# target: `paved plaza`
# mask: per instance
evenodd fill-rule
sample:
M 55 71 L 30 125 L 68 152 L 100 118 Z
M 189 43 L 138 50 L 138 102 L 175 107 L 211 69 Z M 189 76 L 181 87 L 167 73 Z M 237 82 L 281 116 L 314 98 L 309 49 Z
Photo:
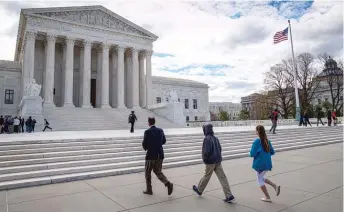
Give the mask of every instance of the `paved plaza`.
M 195 195 L 191 189 L 192 184 L 197 184 L 204 171 L 204 165 L 197 165 L 163 170 L 174 185 L 174 193 L 168 197 L 166 188 L 154 177 L 153 184 L 154 196 L 143 196 L 142 192 L 145 188 L 144 173 L 139 173 L 80 181 L 4 191 L 0 192 L 0 212 L 108 212 L 124 211 L 131 212 L 160 212 L 191 211 L 203 212 L 213 211 L 220 212 L 224 211 L 241 212 L 252 212 L 256 211 L 269 212 L 283 211 L 288 212 L 338 212 L 343 210 L 343 160 L 342 143 L 277 153 L 273 158 L 274 169 L 268 175 L 272 180 L 281 185 L 281 193 L 279 197 L 275 196 L 273 190 L 269 188 L 273 203 L 266 203 L 259 201 L 263 195 L 255 181 L 255 173 L 251 168 L 251 158 L 244 158 L 224 161 L 223 166 L 231 185 L 232 191 L 236 198 L 233 204 L 222 203 L 223 193 L 215 174 L 211 180 L 202 197 Z

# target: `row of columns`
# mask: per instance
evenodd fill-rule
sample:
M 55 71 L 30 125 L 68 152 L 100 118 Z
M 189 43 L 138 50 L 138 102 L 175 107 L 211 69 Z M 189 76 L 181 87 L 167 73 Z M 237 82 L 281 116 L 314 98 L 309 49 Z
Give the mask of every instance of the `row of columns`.
M 149 106 L 151 102 L 151 90 L 152 86 L 151 71 L 151 59 L 152 51 L 147 51 L 141 52 L 137 49 L 129 47 L 132 55 L 132 71 L 127 75 L 132 83 L 132 89 L 127 89 L 126 94 L 131 97 L 132 108 L 145 107 Z M 103 108 L 110 108 L 109 97 L 109 57 L 111 44 L 101 43 L 101 50 L 97 54 L 97 99 L 98 107 Z M 87 108 L 91 107 L 90 100 L 91 84 L 91 52 L 93 42 L 88 40 L 84 40 L 80 56 L 80 77 L 81 81 L 80 88 L 81 108 Z M 54 85 L 55 57 L 55 45 L 57 36 L 52 34 L 46 34 L 46 59 L 44 81 L 44 91 L 43 95 L 45 107 L 54 107 L 53 95 Z M 64 89 L 63 98 L 63 107 L 74 107 L 73 100 L 73 74 L 74 50 L 75 38 L 69 37 L 65 38 L 64 59 L 64 70 L 63 85 Z M 116 45 L 115 49 L 117 53 L 112 55 L 112 67 L 116 72 L 116 78 L 112 78 L 112 84 L 117 86 L 111 88 L 113 91 L 113 97 L 117 98 L 115 108 L 125 108 L 125 90 L 124 55 L 126 46 Z M 30 83 L 34 76 L 34 57 L 36 33 L 30 32 L 26 32 L 26 39 L 23 66 L 23 85 Z M 144 59 L 146 59 L 146 76 L 144 73 Z

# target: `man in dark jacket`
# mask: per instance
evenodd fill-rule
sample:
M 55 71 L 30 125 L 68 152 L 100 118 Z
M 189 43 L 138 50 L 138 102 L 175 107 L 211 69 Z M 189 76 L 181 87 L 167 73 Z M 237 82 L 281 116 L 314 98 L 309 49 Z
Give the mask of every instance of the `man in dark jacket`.
M 271 117 L 272 115 L 271 121 L 272 119 L 272 126 L 270 130 L 270 133 L 272 130 L 273 134 L 276 134 L 275 131 L 277 127 L 277 122 L 279 113 L 277 109 L 275 109 L 272 113 Z
M 206 187 L 214 171 L 215 172 L 222 186 L 225 197 L 224 201 L 228 203 L 235 199 L 233 195 L 232 195 L 228 181 L 221 164 L 222 160 L 221 150 L 222 151 L 221 145 L 217 137 L 214 136 L 213 127 L 210 123 L 203 126 L 203 130 L 205 137 L 203 142 L 202 153 L 202 159 L 206 166 L 205 170 L 205 174 L 203 178 L 199 182 L 198 186 L 194 185 L 193 189 L 198 195 L 202 195 L 202 194 Z
M 328 109 L 327 114 L 328 126 L 331 126 L 332 120 L 332 112 L 329 110 Z
M 173 185 L 165 176 L 162 172 L 162 165 L 164 157 L 163 145 L 166 143 L 166 138 L 162 129 L 155 127 L 155 117 L 148 117 L 148 123 L 150 128 L 145 131 L 142 145 L 144 150 L 146 151 L 145 174 L 147 190 L 142 193 L 146 194 L 151 195 L 153 194 L 151 182 L 151 173 L 153 169 L 153 171 L 161 182 L 167 187 L 168 191 L 168 195 L 171 195 L 173 191 Z
M 128 123 L 132 124 L 131 125 L 131 127 L 130 132 L 133 133 L 134 133 L 134 124 L 136 120 L 137 122 L 137 118 L 134 112 L 135 111 L 131 111 L 131 113 L 128 118 Z

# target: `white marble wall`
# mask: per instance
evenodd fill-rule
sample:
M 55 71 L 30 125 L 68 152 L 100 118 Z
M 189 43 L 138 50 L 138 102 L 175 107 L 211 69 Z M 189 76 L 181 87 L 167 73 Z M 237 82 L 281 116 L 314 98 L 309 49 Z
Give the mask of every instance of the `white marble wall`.
M 152 96 L 154 104 L 156 103 L 156 97 L 160 97 L 162 100 L 162 102 L 166 101 L 166 97 L 165 94 L 173 90 L 176 91 L 181 103 L 184 105 L 185 99 L 189 99 L 189 109 L 184 109 L 184 115 L 185 117 L 189 116 L 189 121 L 195 121 L 196 116 L 198 121 L 203 121 L 210 120 L 209 105 L 208 88 L 203 88 L 191 85 L 177 85 L 173 83 L 169 83 L 159 82 L 156 77 L 153 76 L 153 86 Z M 193 109 L 193 99 L 197 99 L 197 109 Z M 173 79 L 170 80 L 173 82 Z
M 20 104 L 21 96 L 21 75 L 20 68 L 16 67 L 11 67 L 11 65 L 9 65 L 3 64 L 11 61 L 1 61 L 0 59 L 0 115 L 10 115 L 14 116 L 17 115 L 18 109 L 18 105 Z M 8 89 L 14 90 L 14 100 L 13 104 L 5 104 L 5 90 Z

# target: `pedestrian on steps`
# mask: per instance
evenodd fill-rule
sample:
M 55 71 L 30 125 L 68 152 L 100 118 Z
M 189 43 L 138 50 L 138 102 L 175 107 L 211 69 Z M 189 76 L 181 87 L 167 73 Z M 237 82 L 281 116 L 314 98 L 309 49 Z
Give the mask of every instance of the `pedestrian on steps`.
M 312 126 L 309 120 L 309 116 L 307 110 L 305 110 L 304 115 L 304 121 L 306 128 L 308 123 L 311 127 Z
M 134 125 L 137 120 L 137 118 L 134 112 L 135 111 L 131 111 L 131 115 L 130 113 L 128 120 L 128 123 L 132 124 L 131 125 L 130 133 L 134 133 Z
M 273 134 L 276 134 L 275 131 L 277 127 L 278 113 L 279 115 L 279 113 L 277 109 L 275 109 L 272 114 L 272 120 L 271 118 L 272 122 L 272 126 L 270 130 L 270 133 L 272 130 Z
M 221 145 L 217 137 L 214 136 L 213 127 L 210 123 L 203 126 L 203 130 L 205 137 L 203 141 L 202 154 L 202 158 L 205 165 L 205 174 L 197 186 L 193 184 L 193 189 L 197 194 L 201 196 L 205 189 L 214 171 L 217 176 L 222 186 L 225 197 L 224 202 L 229 203 L 235 199 L 231 192 L 229 184 L 221 163 L 222 159 L 221 151 L 222 151 Z
M 327 114 L 328 126 L 331 126 L 332 120 L 332 112 L 329 110 L 328 109 Z
M 317 114 L 317 125 L 318 127 L 319 122 L 320 121 L 323 127 L 324 125 L 324 124 L 321 119 L 322 115 L 322 111 L 318 111 Z
M 156 175 L 159 180 L 164 184 L 168 191 L 168 195 L 171 195 L 173 191 L 173 185 L 166 177 L 162 172 L 162 166 L 164 158 L 164 153 L 163 146 L 166 142 L 166 138 L 164 134 L 163 130 L 155 126 L 155 117 L 149 117 L 148 120 L 149 129 L 145 130 L 144 137 L 142 144 L 143 149 L 146 151 L 145 164 L 145 173 L 146 185 L 147 189 L 142 193 L 149 195 L 153 195 L 151 180 L 151 172 L 153 171 Z
M 334 109 L 332 113 L 333 125 L 336 126 L 337 124 L 337 118 L 336 113 L 336 109 Z
M 264 177 L 266 173 L 272 169 L 272 163 L 271 156 L 275 154 L 275 152 L 271 143 L 268 139 L 266 135 L 265 128 L 259 124 L 256 128 L 256 133 L 258 136 L 258 138 L 254 140 L 250 152 L 250 157 L 254 157 L 253 162 L 252 168 L 256 171 L 257 176 L 257 180 L 260 187 L 265 196 L 265 197 L 260 199 L 264 202 L 271 202 L 271 199 L 266 187 L 265 184 L 266 183 L 273 187 L 275 189 L 277 197 L 280 193 L 280 186 L 267 179 Z
M 49 122 L 45 119 L 44 118 L 45 126 L 43 130 L 43 133 L 47 128 L 50 129 L 52 132 L 52 128 L 49 126 Z

